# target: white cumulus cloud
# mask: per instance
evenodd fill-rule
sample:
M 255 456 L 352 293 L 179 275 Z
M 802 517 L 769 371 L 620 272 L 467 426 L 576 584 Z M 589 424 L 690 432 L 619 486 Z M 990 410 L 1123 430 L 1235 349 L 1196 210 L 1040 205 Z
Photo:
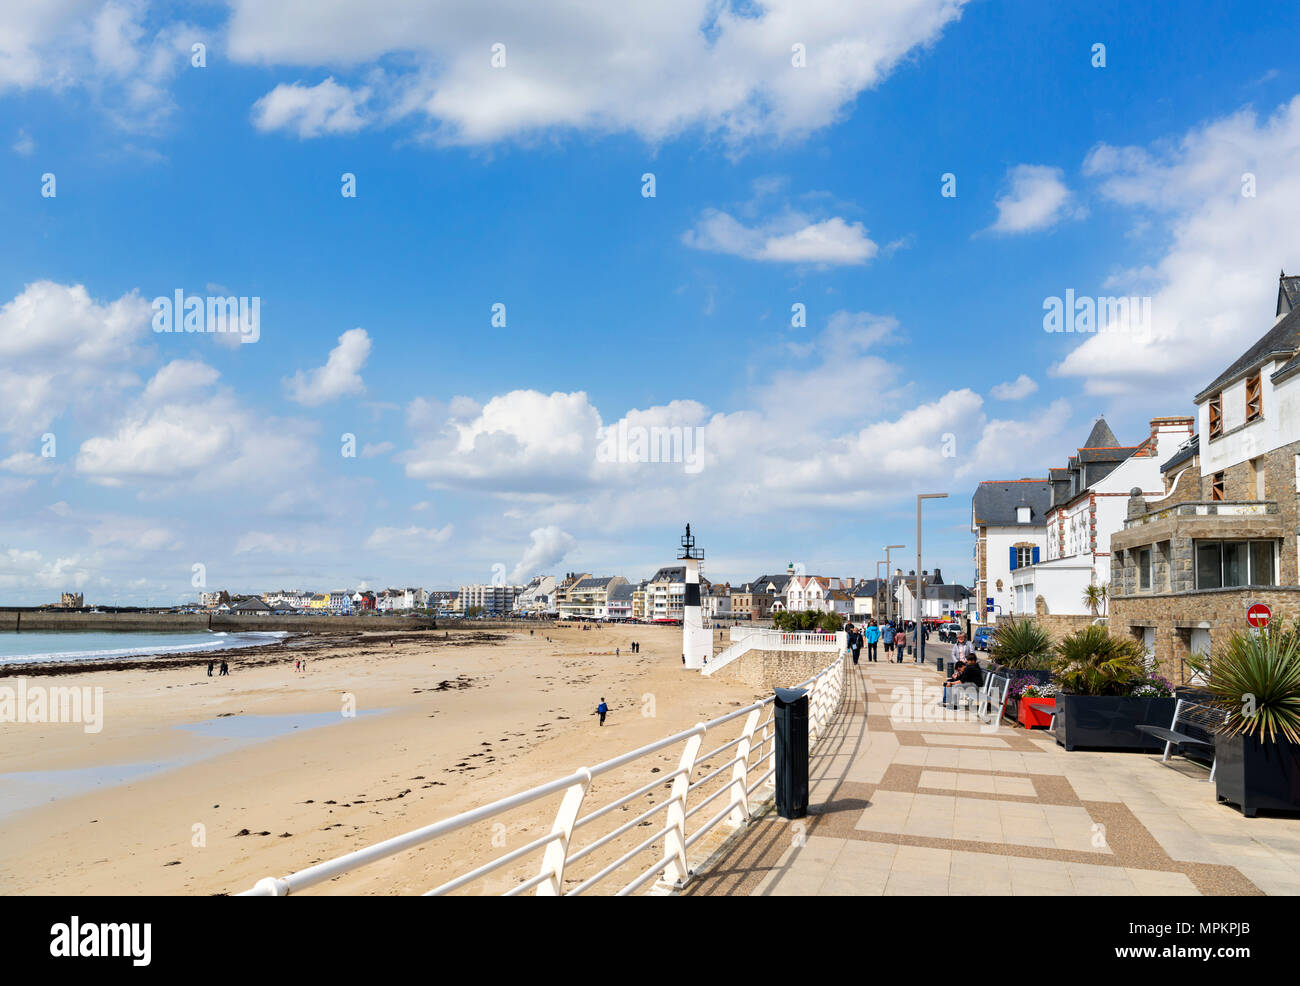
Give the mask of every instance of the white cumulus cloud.
M 297 83 L 278 85 L 254 104 L 252 116 L 255 127 L 262 131 L 287 130 L 302 138 L 318 137 L 323 135 L 355 133 L 367 125 L 368 115 L 364 105 L 369 97 L 369 90 L 365 88 L 354 90 L 328 78 L 313 87 Z
M 306 371 L 297 371 L 294 376 L 283 381 L 289 399 L 311 408 L 345 396 L 359 395 L 366 391 L 360 374 L 370 355 L 371 341 L 367 332 L 360 327 L 344 332 L 338 339 L 338 345 L 331 350 L 324 366 Z
M 1034 393 L 1039 389 L 1037 383 L 1026 374 L 1021 373 L 1014 381 L 997 384 L 991 390 L 991 395 L 995 398 L 1001 400 L 1020 400 Z
M 1078 218 L 1085 214 L 1081 208 L 1074 205 L 1072 193 L 1065 183 L 1063 169 L 1041 165 L 1019 164 L 1009 170 L 1006 179 L 1009 190 L 995 201 L 999 216 L 989 229 L 994 232 L 1013 234 L 1046 230 L 1065 218 Z

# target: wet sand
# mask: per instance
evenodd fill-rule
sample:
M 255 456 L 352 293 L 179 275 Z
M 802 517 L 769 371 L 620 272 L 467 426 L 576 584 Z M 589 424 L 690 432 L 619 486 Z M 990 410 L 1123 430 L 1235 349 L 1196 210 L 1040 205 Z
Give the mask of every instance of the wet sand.
M 748 703 L 758 696 L 741 686 L 708 679 L 680 667 L 680 629 L 620 625 L 599 630 L 541 627 L 534 632 L 452 630 L 271 647 L 230 654 L 231 676 L 208 678 L 205 655 L 111 671 L 99 665 L 60 674 L 49 683 L 104 688 L 103 731 L 88 735 L 79 724 L 4 724 L 0 755 L 0 784 L 17 785 L 28 800 L 49 794 L 56 800 L 0 815 L 0 892 L 32 894 L 208 894 L 244 891 L 261 877 L 287 873 L 567 774 Z M 313 889 L 314 893 L 416 893 L 548 831 L 558 798 L 517 810 L 496 826 L 486 823 Z M 652 779 L 652 763 L 671 771 L 679 751 L 675 748 L 593 788 L 591 806 Z M 496 892 L 537 871 L 540 853 L 467 889 L 472 893 Z M 603 695 L 612 709 L 604 728 L 591 713 Z M 598 852 L 584 862 L 594 869 L 604 857 Z M 633 639 L 642 641 L 641 654 L 628 653 Z M 294 671 L 294 662 L 306 656 L 307 671 Z M 651 791 L 641 809 L 663 798 Z M 630 817 L 615 811 L 610 826 Z M 584 875 L 576 866 L 568 884 Z

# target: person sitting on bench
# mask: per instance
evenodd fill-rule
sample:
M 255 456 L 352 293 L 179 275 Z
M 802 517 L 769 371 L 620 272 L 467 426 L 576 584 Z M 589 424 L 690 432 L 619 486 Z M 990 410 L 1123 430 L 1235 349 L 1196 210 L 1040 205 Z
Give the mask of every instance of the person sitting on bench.
M 973 686 L 977 689 L 982 682 L 982 673 L 977 659 L 972 656 L 963 661 L 958 661 L 951 677 L 944 683 L 943 704 L 948 705 L 950 687 Z M 954 693 L 953 708 L 956 704 L 956 697 Z

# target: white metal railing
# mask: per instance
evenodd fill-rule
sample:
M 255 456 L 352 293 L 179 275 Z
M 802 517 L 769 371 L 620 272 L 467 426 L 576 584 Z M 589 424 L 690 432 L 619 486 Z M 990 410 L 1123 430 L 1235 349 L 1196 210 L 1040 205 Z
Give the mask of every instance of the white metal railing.
M 709 659 L 702 669 L 702 675 L 710 676 L 751 650 L 822 652 L 844 651 L 847 647 L 847 633 L 843 631 L 832 633 L 789 632 L 765 628 L 743 627 L 731 627 L 732 645 Z
M 516 884 L 504 895 L 515 896 L 535 889 L 537 896 L 575 895 L 588 891 L 663 841 L 652 862 L 616 891 L 616 896 L 630 895 L 655 879 L 674 886 L 684 883 L 689 873 L 687 852 L 724 820 L 737 829 L 751 818 L 750 798 L 760 786 L 775 784 L 775 738 L 773 696 L 604 762 L 444 820 L 278 878 L 269 876 L 238 896 L 287 896 L 473 825 L 495 819 L 512 810 L 555 795 L 562 795 L 550 832 L 442 883 L 425 894 L 442 896 L 513 863 L 542 854 L 537 875 Z M 653 754 L 681 745 L 678 767 L 669 774 L 656 773 L 651 781 L 582 816 L 586 795 L 596 779 Z M 843 660 L 838 659 L 798 686 L 809 692 L 809 751 L 813 749 L 839 708 L 844 676 Z M 579 848 L 574 846 L 574 833 L 666 784 L 672 783 L 668 797 Z M 564 885 L 565 870 L 647 823 L 652 831 L 566 891 Z M 702 753 L 704 738 L 741 719 L 740 735 Z M 705 820 L 691 822 L 717 802 L 721 804 Z M 696 766 L 704 764 L 710 771 L 692 782 Z M 663 822 L 650 821 L 663 812 Z

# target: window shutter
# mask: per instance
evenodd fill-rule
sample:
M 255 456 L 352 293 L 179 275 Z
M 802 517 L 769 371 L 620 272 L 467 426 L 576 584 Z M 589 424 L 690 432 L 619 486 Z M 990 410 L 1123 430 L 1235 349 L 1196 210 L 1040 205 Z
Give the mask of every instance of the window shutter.
M 1017 550 L 1014 546 L 1009 549 L 1009 568 L 1014 571 L 1017 567 Z
M 1032 550 L 1032 563 L 1036 565 L 1039 563 L 1039 554 L 1040 550 L 1038 546 L 1034 546 Z

